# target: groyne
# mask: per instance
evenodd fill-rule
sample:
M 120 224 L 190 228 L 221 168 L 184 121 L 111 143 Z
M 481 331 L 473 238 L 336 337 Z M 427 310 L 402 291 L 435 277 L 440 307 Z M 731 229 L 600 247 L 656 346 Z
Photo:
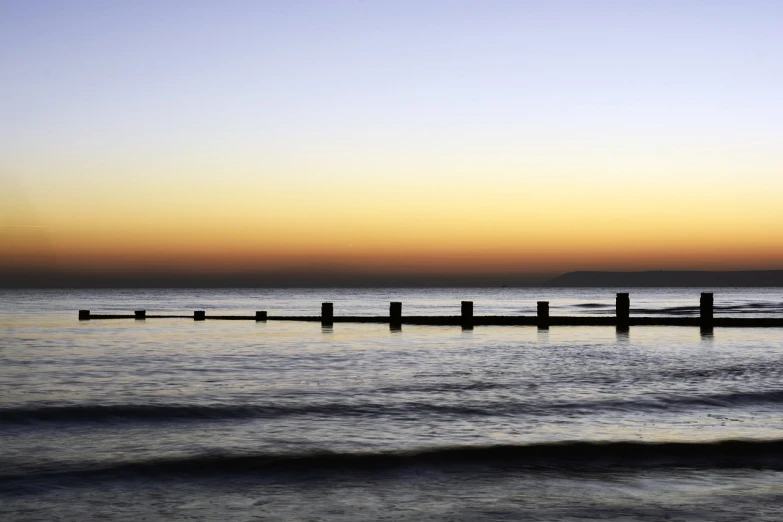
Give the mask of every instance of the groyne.
M 471 329 L 476 326 L 533 326 L 544 329 L 554 326 L 613 326 L 620 330 L 636 326 L 688 326 L 710 329 L 716 327 L 783 327 L 783 317 L 750 318 L 744 317 L 714 317 L 714 297 L 712 293 L 702 293 L 700 297 L 699 315 L 694 317 L 631 316 L 630 299 L 629 293 L 617 293 L 616 298 L 616 308 L 614 316 L 551 316 L 548 301 L 537 301 L 537 314 L 533 316 L 489 315 L 474 315 L 474 305 L 472 301 L 461 301 L 461 315 L 447 316 L 436 316 L 402 315 L 402 302 L 390 302 L 388 316 L 364 316 L 334 315 L 334 305 L 330 302 L 321 303 L 321 314 L 312 316 L 274 315 L 262 310 L 249 315 L 207 315 L 205 310 L 195 310 L 192 315 L 172 314 L 147 314 L 145 310 L 138 310 L 128 314 L 96 314 L 89 310 L 80 310 L 78 318 L 82 321 L 116 319 L 131 319 L 144 321 L 150 319 L 188 319 L 198 321 L 217 320 L 278 321 L 294 321 L 319 322 L 326 327 L 338 323 L 370 323 L 389 324 L 391 328 L 400 328 L 403 324 L 420 325 L 459 326 L 465 329 Z

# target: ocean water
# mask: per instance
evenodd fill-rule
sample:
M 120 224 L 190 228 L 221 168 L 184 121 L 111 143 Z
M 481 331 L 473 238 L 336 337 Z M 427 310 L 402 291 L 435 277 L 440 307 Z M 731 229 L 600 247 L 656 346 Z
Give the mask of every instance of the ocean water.
M 404 326 L 398 332 L 380 324 L 270 322 L 169 319 L 77 321 L 77 309 L 108 313 L 145 309 L 150 313 L 249 313 L 263 309 L 274 315 L 319 315 L 321 301 L 334 301 L 336 315 L 386 315 L 389 301 L 403 301 L 403 315 L 459 315 L 460 300 L 474 300 L 476 315 L 534 315 L 537 300 L 550 300 L 552 315 L 612 315 L 615 289 L 495 289 L 102 290 L 54 291 L 0 291 L 0 521 L 193 520 L 245 521 L 250 520 L 783 520 L 783 328 L 717 328 L 710 334 L 691 327 L 633 327 L 627 334 L 610 327 L 480 327 Z M 783 315 L 783 289 L 714 289 L 717 316 L 770 317 Z M 700 289 L 629 289 L 633 315 L 697 315 Z

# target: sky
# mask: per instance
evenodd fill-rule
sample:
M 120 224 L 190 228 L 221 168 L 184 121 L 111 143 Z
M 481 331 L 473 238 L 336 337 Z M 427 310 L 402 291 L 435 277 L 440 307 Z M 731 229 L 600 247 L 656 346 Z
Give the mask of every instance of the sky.
M 480 277 L 512 282 L 574 270 L 783 269 L 783 2 L 774 1 L 589 1 L 398 1 L 160 1 L 2 0 L 0 12 L 0 279 L 36 274 L 56 279 L 185 274 L 195 278 L 255 274 L 270 283 L 341 274 L 341 282 L 378 277 L 463 280 Z

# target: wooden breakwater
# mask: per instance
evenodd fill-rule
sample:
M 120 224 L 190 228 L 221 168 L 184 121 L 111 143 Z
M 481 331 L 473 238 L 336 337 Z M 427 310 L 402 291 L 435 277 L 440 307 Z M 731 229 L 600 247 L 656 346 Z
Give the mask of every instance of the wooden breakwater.
M 265 311 L 257 311 L 252 315 L 208 315 L 202 310 L 194 311 L 192 315 L 161 314 L 147 314 L 145 310 L 138 310 L 131 314 L 94 314 L 88 310 L 79 310 L 79 320 L 124 319 L 144 320 L 161 318 L 176 319 L 189 319 L 197 321 L 217 320 L 286 321 L 319 322 L 326 327 L 338 323 L 372 323 L 389 324 L 392 329 L 399 328 L 404 324 L 415 325 L 427 325 L 460 326 L 466 330 L 478 326 L 533 326 L 544 329 L 554 326 L 613 326 L 622 331 L 633 326 L 696 326 L 706 330 L 716 327 L 783 327 L 783 317 L 761 318 L 714 317 L 714 297 L 712 293 L 701 293 L 698 317 L 662 317 L 630 316 L 630 298 L 628 293 L 617 293 L 615 316 L 550 316 L 548 301 L 537 301 L 537 314 L 533 316 L 474 315 L 473 301 L 462 301 L 460 316 L 402 316 L 402 302 L 390 302 L 389 316 L 335 316 L 333 303 L 327 302 L 321 304 L 321 316 L 294 316 L 270 315 Z

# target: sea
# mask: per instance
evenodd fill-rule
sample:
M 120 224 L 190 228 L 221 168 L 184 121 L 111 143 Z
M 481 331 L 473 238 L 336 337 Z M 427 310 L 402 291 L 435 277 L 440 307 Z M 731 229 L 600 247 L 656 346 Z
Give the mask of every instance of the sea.
M 615 292 L 629 291 L 632 315 L 697 316 L 700 291 L 715 292 L 715 317 L 783 317 L 783 288 L 580 289 L 553 288 L 0 290 L 0 520 L 7 521 L 540 521 L 614 520 L 633 521 L 783 521 L 783 328 L 632 327 L 626 332 L 603 326 L 554 326 L 545 331 L 532 326 L 441 326 L 338 323 L 326 328 L 318 322 L 163 319 L 78 320 L 78 311 L 190 314 L 197 309 L 213 314 L 319 315 L 321 302 L 333 302 L 335 315 L 388 315 L 389 301 L 403 302 L 403 315 L 459 315 L 461 300 L 473 300 L 475 315 L 535 315 L 536 301 L 549 300 L 551 315 L 614 315 Z

